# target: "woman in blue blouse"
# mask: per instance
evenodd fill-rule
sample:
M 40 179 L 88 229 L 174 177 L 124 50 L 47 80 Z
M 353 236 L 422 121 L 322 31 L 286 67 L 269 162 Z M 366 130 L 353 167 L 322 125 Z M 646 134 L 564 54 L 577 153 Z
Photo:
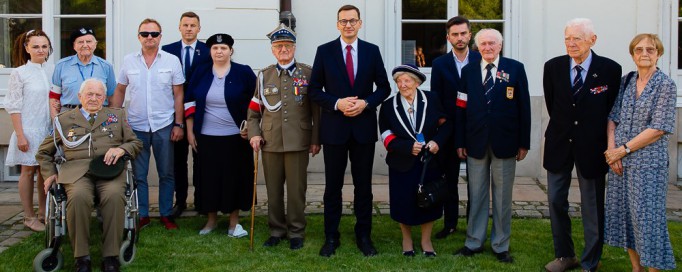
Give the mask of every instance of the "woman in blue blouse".
M 215 34 L 206 41 L 213 63 L 197 69 L 190 80 L 186 94 L 185 113 L 187 120 L 187 139 L 197 154 L 201 179 L 195 182 L 195 207 L 200 214 L 207 214 L 208 221 L 199 234 L 204 236 L 217 227 L 217 213 L 230 214 L 228 236 L 237 238 L 246 236 L 247 232 L 239 224 L 239 210 L 250 210 L 253 191 L 251 184 L 254 167 L 252 150 L 247 140 L 240 135 L 240 125 L 246 118 L 248 105 L 255 89 L 256 77 L 250 66 L 232 62 L 231 57 L 234 52 L 233 46 L 234 40 L 229 34 Z

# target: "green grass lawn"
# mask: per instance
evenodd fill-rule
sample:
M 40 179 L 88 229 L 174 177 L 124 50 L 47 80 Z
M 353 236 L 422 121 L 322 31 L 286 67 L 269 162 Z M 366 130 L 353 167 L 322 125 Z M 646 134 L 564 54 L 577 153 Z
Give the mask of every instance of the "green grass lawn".
M 265 248 L 261 246 L 269 235 L 265 216 L 256 217 L 256 233 L 253 252 L 249 251 L 249 238 L 232 239 L 225 235 L 227 220 L 223 217 L 219 228 L 207 236 L 199 236 L 198 231 L 206 221 L 204 217 L 184 218 L 178 220 L 180 230 L 166 231 L 156 219 L 150 226 L 142 230 L 135 260 L 131 265 L 124 267 L 125 271 L 346 271 L 544 271 L 544 265 L 554 258 L 549 219 L 513 219 L 512 224 L 511 252 L 516 261 L 512 264 L 498 263 L 487 244 L 485 253 L 470 257 L 453 256 L 453 252 L 463 246 L 465 220 L 460 220 L 460 228 L 455 235 L 443 240 L 432 240 L 439 257 L 427 259 L 422 256 L 411 258 L 401 256 L 401 238 L 398 224 L 386 216 L 375 216 L 373 222 L 373 241 L 379 252 L 378 256 L 366 258 L 355 247 L 353 231 L 354 217 L 344 216 L 341 225 L 341 246 L 334 257 L 324 258 L 317 255 L 324 240 L 322 215 L 309 215 L 305 247 L 297 251 L 290 251 L 286 241 L 274 248 Z M 0 254 L 0 271 L 32 271 L 32 259 L 43 247 L 44 234 L 35 234 Z M 631 271 L 627 254 L 623 249 L 605 246 L 602 261 L 602 271 Z M 669 228 L 678 269 L 682 269 L 682 223 L 669 222 Z M 573 224 L 577 255 L 583 248 L 581 221 L 574 219 Z M 70 245 L 66 244 L 62 248 L 65 258 L 64 271 L 72 271 L 74 262 Z M 92 248 L 93 268 L 99 270 L 100 256 L 99 246 L 96 242 Z M 101 235 L 98 223 L 92 223 L 93 241 L 100 241 Z M 414 230 L 415 249 L 419 250 L 419 233 Z M 241 223 L 248 231 L 250 218 L 242 218 Z M 436 224 L 438 231 L 443 224 L 440 219 Z

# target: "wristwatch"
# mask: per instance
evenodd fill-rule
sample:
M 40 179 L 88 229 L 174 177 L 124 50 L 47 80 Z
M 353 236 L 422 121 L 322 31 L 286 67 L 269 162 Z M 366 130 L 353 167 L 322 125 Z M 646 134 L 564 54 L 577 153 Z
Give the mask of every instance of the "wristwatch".
M 623 144 L 623 146 L 625 149 L 626 154 L 630 154 L 631 153 L 631 149 L 625 144 Z
M 176 127 L 181 127 L 179 128 L 183 129 L 185 128 L 185 124 L 181 123 L 174 123 L 175 128 Z

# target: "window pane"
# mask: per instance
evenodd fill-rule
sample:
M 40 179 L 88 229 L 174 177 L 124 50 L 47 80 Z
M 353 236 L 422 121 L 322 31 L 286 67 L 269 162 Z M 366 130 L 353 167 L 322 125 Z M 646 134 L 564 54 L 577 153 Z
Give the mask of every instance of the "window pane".
M 418 66 L 431 67 L 432 60 L 446 52 L 446 44 L 444 24 L 440 23 L 403 23 L 402 26 L 402 53 L 401 62 L 414 64 Z M 419 55 L 424 57 L 424 61 L 421 63 L 416 63 L 417 55 L 420 51 L 423 52 Z
M 678 64 L 678 69 L 682 69 L 682 22 L 678 22 Z
M 42 4 L 41 0 L 0 0 L 0 13 L 7 14 L 37 14 L 42 13 Z
M 403 19 L 447 19 L 447 0 L 402 0 L 402 7 Z
M 14 42 L 19 35 L 32 29 L 40 29 L 42 24 L 42 18 L 0 18 L 0 65 L 7 67 L 17 67 L 23 64 L 15 63 L 11 63 L 11 52 Z M 52 37 L 50 37 L 53 41 Z
M 106 1 L 100 0 L 59 0 L 59 8 L 60 14 L 105 14 L 106 5 Z
M 459 0 L 459 15 L 463 15 L 469 19 L 503 19 L 502 0 Z
M 60 58 L 76 54 L 70 41 L 70 35 L 73 30 L 83 27 L 89 27 L 93 29 L 96 35 L 97 43 L 97 47 L 95 51 L 96 56 L 106 59 L 106 47 L 105 18 L 61 18 L 63 19 L 58 19 L 60 27 Z
M 678 17 L 682 17 L 682 0 L 680 0 L 678 4 Z

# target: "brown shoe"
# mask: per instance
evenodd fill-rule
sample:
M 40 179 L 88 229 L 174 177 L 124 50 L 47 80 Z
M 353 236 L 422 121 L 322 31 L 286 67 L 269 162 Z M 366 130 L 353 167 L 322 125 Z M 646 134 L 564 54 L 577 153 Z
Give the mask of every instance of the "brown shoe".
M 45 225 L 42 223 L 40 221 L 37 217 L 24 217 L 24 221 L 23 224 L 30 229 L 36 232 L 41 232 L 45 230 Z
M 557 258 L 554 260 L 548 263 L 545 267 L 546 271 L 551 272 L 562 272 L 576 268 L 580 265 L 579 260 L 575 257 L 564 257 L 560 258 Z

